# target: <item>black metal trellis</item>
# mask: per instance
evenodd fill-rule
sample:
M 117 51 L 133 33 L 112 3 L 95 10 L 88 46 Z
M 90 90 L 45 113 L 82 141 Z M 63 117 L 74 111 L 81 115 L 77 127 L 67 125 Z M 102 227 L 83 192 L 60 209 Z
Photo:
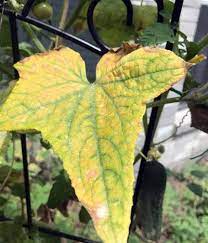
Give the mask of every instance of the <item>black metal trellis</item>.
M 29 16 L 28 15 L 35 1 L 36 0 L 27 0 L 21 13 L 16 13 L 8 9 L 4 9 L 3 14 L 9 17 L 9 21 L 11 34 L 12 46 L 13 62 L 15 63 L 20 60 L 20 56 L 18 44 L 18 39 L 17 20 L 23 21 L 29 23 L 49 32 L 59 36 L 76 44 L 92 52 L 101 56 L 106 53 L 109 49 L 102 41 L 98 35 L 95 29 L 93 18 L 94 10 L 96 6 L 101 0 L 92 0 L 88 10 L 87 17 L 88 27 L 91 34 L 98 47 L 92 44 L 66 32 L 51 25 L 47 23 L 38 20 Z M 30 230 L 33 226 L 32 221 L 32 214 L 30 192 L 29 173 L 28 168 L 27 153 L 27 149 L 26 134 L 22 134 L 24 135 L 20 135 L 22 150 L 22 152 L 25 193 L 27 213 L 27 223 L 22 225 Z M 152 109 L 148 126 L 145 142 L 143 149 L 143 153 L 147 155 L 151 145 L 154 135 L 155 128 L 158 111 L 158 106 Z M 97 241 L 90 240 L 85 238 L 42 227 L 36 227 L 41 232 L 55 236 L 73 240 L 80 242 L 92 243 L 96 243 Z M 138 195 L 142 181 L 142 177 L 146 160 L 142 158 L 138 175 L 135 187 L 135 190 L 133 198 L 133 205 L 131 215 L 131 220 L 133 220 L 135 213 Z M 174 28 L 178 24 L 183 4 L 183 0 L 176 0 L 172 16 L 171 24 Z M 133 8 L 130 0 L 122 0 L 126 6 L 127 10 L 127 17 L 126 24 L 131 25 L 133 21 Z M 156 0 L 158 11 L 158 22 L 162 22 L 163 18 L 160 14 L 160 12 L 163 8 L 163 0 Z M 171 50 L 173 49 L 173 44 L 168 42 L 166 45 L 166 49 Z M 2 10 L 4 1 L 0 0 L 0 10 Z M 18 78 L 18 74 L 16 70 L 14 70 L 14 74 L 15 78 Z M 0 221 L 7 220 L 11 220 L 9 219 L 0 217 Z M 162 96 L 158 96 L 155 100 L 160 100 Z

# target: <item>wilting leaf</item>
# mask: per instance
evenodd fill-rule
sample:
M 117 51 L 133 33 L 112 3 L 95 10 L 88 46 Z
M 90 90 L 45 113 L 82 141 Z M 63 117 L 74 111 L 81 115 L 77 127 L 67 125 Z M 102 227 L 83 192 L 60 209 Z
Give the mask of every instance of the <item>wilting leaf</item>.
M 183 78 L 187 71 L 187 63 L 170 51 L 157 48 L 142 48 L 123 56 L 122 52 L 110 52 L 103 57 L 97 67 L 97 78 L 95 83 L 89 83 L 86 76 L 84 62 L 78 53 L 68 48 L 50 51 L 52 52 L 32 56 L 23 60 L 15 65 L 20 75 L 20 79 L 3 105 L 0 112 L 0 130 L 30 131 L 35 130 L 41 131 L 43 138 L 51 144 L 55 152 L 63 161 L 65 170 L 68 172 L 77 196 L 92 218 L 96 229 L 103 242 L 123 243 L 127 240 L 132 201 L 134 176 L 133 172 L 134 150 L 136 140 L 142 127 L 141 123 L 147 101 L 157 96 L 179 80 Z

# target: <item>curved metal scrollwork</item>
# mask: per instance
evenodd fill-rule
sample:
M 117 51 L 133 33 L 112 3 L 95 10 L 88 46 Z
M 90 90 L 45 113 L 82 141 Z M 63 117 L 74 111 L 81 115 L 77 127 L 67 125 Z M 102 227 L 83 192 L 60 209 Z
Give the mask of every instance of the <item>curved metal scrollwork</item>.
M 105 53 L 108 52 L 110 48 L 106 46 L 99 36 L 95 28 L 95 26 L 93 18 L 94 11 L 97 5 L 101 0 L 93 0 L 90 4 L 88 9 L 87 16 L 88 27 L 91 34 L 94 40 L 100 48 L 104 54 Z M 133 22 L 133 8 L 132 4 L 130 0 L 122 0 L 126 6 L 127 10 L 127 17 L 126 24 L 130 26 Z

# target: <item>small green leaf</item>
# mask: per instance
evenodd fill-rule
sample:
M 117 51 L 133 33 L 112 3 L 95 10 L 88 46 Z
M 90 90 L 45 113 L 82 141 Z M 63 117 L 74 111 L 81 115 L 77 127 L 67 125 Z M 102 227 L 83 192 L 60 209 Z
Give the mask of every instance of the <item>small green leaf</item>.
M 174 33 L 169 24 L 157 23 L 156 23 L 152 26 L 148 27 L 143 31 L 139 33 L 139 37 L 138 40 L 139 44 L 143 45 L 144 46 L 157 45 L 162 44 L 168 41 L 172 43 L 174 42 Z
M 202 178 L 208 177 L 207 176 L 207 172 L 202 171 L 198 170 L 192 170 L 191 172 L 191 176 L 192 175 L 196 177 L 201 179 Z
M 47 203 L 48 197 L 50 191 L 52 186 L 48 183 L 44 185 L 42 185 L 35 183 L 37 184 L 32 184 L 31 193 L 32 208 L 35 212 L 43 203 L 43 205 Z
M 140 241 L 138 237 L 134 234 L 130 234 L 129 236 L 128 243 L 139 243 Z
M 198 196 L 201 197 L 203 196 L 203 189 L 201 185 L 193 183 L 189 183 L 191 184 L 187 184 L 188 189 Z
M 190 60 L 192 58 L 197 54 L 198 54 L 199 50 L 199 47 L 197 43 L 195 42 L 187 42 L 187 53 L 186 60 Z
M 9 218 L 13 218 L 17 216 L 20 216 L 21 215 L 21 211 L 20 198 L 17 197 L 12 194 L 10 194 L 10 195 L 6 203 L 5 202 L 3 209 L 2 207 L 3 214 L 4 216 Z
M 30 56 L 34 54 L 35 52 L 35 51 L 31 44 L 30 44 L 26 42 L 21 42 L 19 45 L 19 49 L 22 55 L 26 57 L 26 56 Z
M 75 194 L 75 192 L 71 185 L 71 182 L 68 176 L 64 170 L 62 170 L 60 174 L 55 179 L 55 181 L 50 192 L 50 193 L 47 204 L 49 208 L 55 208 L 59 206 L 60 206 L 60 204 L 68 200 L 77 200 L 77 198 Z

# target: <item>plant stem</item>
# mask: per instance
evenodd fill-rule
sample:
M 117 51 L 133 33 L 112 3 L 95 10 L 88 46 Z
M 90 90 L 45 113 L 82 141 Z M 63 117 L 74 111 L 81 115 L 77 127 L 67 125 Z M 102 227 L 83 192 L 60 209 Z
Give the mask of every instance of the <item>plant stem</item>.
M 175 98 L 170 98 L 164 99 L 157 101 L 151 102 L 147 104 L 147 108 L 153 107 L 162 106 L 166 104 L 174 103 L 179 102 L 181 101 L 181 97 L 173 97 Z
M 141 7 L 143 5 L 143 1 L 145 0 L 141 0 L 140 5 Z
M 208 34 L 206 34 L 198 43 L 199 51 L 206 47 L 208 44 Z
M 66 24 L 64 30 L 65 30 L 71 27 L 79 15 L 83 9 L 84 5 L 85 7 L 85 3 L 86 3 L 90 0 L 80 0 L 80 1 L 77 7 L 73 13 L 71 17 Z
M 165 142 L 172 138 L 176 135 L 177 131 L 178 128 L 176 127 L 174 127 L 174 131 L 171 135 L 164 139 L 158 142 L 154 143 L 154 147 L 155 146 L 161 145 L 160 144 Z
M 41 35 L 47 39 L 51 41 L 54 41 L 56 39 L 50 35 L 47 33 L 47 34 L 43 31 L 41 31 L 43 30 L 35 26 L 31 25 L 32 30 Z
M 147 161 L 148 161 L 148 158 L 144 155 L 142 151 L 139 152 L 139 153 L 141 156 L 142 157 Z
M 29 36 L 34 44 L 38 50 L 38 51 L 43 52 L 47 51 L 46 50 L 46 49 L 38 38 L 37 36 L 31 27 L 30 24 L 23 22 L 22 21 L 22 26 Z
M 69 8 L 69 0 L 64 0 L 63 5 L 61 18 L 59 24 L 59 28 L 61 29 L 65 29 L 66 22 L 67 20 L 67 16 Z M 58 36 L 57 35 L 55 42 L 55 46 L 56 48 L 60 45 L 62 44 L 63 38 L 62 38 Z

